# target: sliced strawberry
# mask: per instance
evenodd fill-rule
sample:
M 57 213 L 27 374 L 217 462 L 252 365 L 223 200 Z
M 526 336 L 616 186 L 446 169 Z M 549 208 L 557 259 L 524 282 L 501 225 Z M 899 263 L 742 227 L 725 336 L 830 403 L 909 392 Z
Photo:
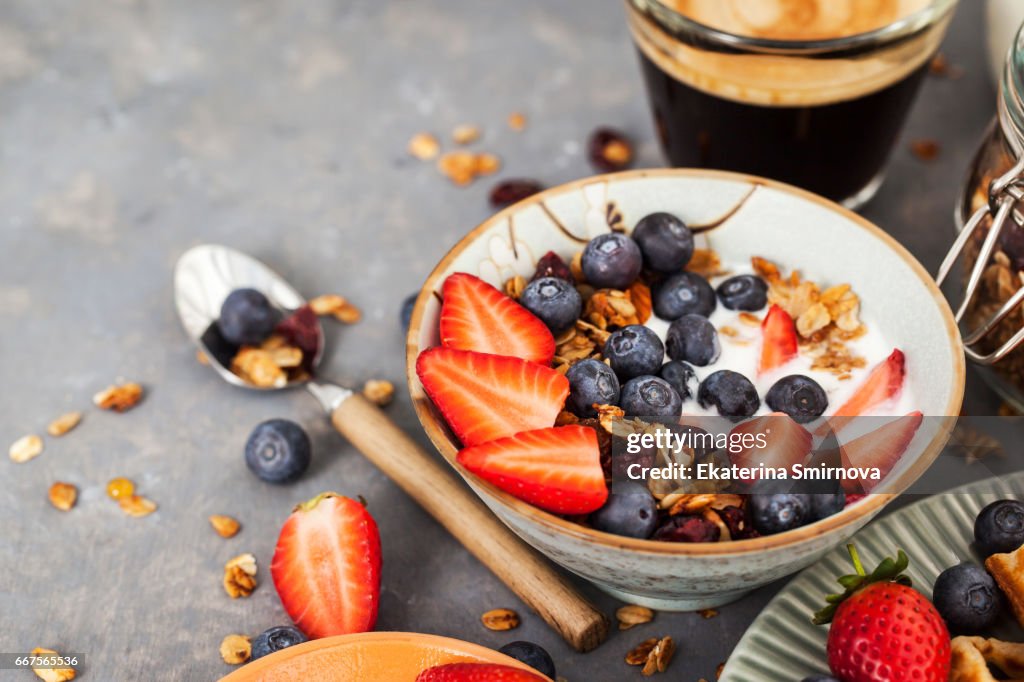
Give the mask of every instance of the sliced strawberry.
M 902 351 L 898 349 L 894 349 L 888 358 L 873 369 L 865 381 L 850 398 L 835 412 L 835 416 L 852 416 L 869 415 L 871 410 L 898 395 L 903 385 L 905 374 L 905 357 Z
M 859 437 L 841 446 L 841 455 L 844 468 L 879 468 L 880 480 L 853 478 L 844 479 L 843 488 L 852 493 L 869 492 L 892 470 L 911 442 L 923 419 L 921 412 L 915 411 L 903 417 L 892 420 L 875 430 Z
M 796 328 L 792 319 L 788 313 L 777 305 L 773 304 L 761 324 L 762 336 L 762 343 L 759 367 L 760 372 L 767 372 L 784 364 L 795 357 L 798 351 Z
M 463 449 L 458 455 L 458 461 L 468 470 L 518 498 L 548 511 L 560 514 L 585 514 L 596 510 L 607 501 L 608 492 L 600 462 L 600 450 L 595 430 L 589 427 L 573 425 L 522 432 L 506 438 Z
M 464 663 L 451 663 L 433 667 L 423 671 L 417 677 L 415 682 L 546 682 L 547 678 L 529 671 L 500 664 L 462 662 Z
M 449 348 L 516 357 L 546 365 L 551 363 L 555 350 L 555 342 L 551 332 L 543 322 L 518 303 L 494 287 L 468 273 L 454 273 L 445 280 L 443 287 L 443 301 L 440 317 L 440 336 L 442 345 Z
M 553 369 L 520 359 L 445 348 L 432 348 L 422 352 L 417 360 L 416 371 L 425 389 L 463 445 L 471 446 L 524 431 L 551 426 L 562 408 L 569 391 L 569 381 Z
M 784 413 L 774 413 L 751 419 L 736 426 L 730 433 L 730 442 L 737 443 L 738 452 L 729 451 L 730 462 L 736 466 L 758 469 L 762 463 L 767 468 L 783 468 L 790 469 L 793 465 L 804 462 L 812 447 L 812 435 L 798 423 Z M 758 436 L 763 436 L 763 445 Z M 758 475 L 750 478 L 756 480 Z
M 363 505 L 352 499 L 328 492 L 297 506 L 281 529 L 270 568 L 273 581 L 283 606 L 298 628 L 312 639 L 335 635 L 372 631 L 376 621 L 380 593 L 381 551 L 378 527 Z

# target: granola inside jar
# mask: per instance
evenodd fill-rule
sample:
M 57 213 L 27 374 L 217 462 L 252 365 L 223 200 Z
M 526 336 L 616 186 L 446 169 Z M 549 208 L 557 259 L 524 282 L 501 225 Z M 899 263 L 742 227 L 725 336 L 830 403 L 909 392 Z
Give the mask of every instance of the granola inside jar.
M 1014 347 L 1017 334 L 1024 330 L 1024 305 L 1015 305 L 1007 312 L 1008 302 L 1016 302 L 1015 296 L 1024 296 L 1024 265 L 1024 176 L 1019 165 L 1024 154 L 1024 28 L 1017 35 L 1007 57 L 998 100 L 998 114 L 988 129 L 970 167 L 956 210 L 958 232 L 971 226 L 972 218 L 981 220 L 971 231 L 963 248 L 963 285 L 969 289 L 970 275 L 983 251 L 1001 204 L 1012 203 L 1004 208 L 1007 218 L 999 231 L 976 286 L 968 299 L 962 318 L 966 351 L 969 357 L 982 366 L 982 374 L 999 394 L 1019 410 L 1024 411 L 1024 344 Z

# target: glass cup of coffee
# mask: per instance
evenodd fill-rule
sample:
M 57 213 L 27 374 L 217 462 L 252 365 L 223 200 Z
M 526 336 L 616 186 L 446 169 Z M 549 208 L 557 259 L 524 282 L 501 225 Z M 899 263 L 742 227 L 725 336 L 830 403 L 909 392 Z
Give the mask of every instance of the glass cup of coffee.
M 957 0 L 625 0 L 630 28 L 638 50 L 658 136 L 669 162 L 675 166 L 714 168 L 751 173 L 795 184 L 853 208 L 871 198 L 882 183 L 886 163 L 911 105 L 952 16 Z

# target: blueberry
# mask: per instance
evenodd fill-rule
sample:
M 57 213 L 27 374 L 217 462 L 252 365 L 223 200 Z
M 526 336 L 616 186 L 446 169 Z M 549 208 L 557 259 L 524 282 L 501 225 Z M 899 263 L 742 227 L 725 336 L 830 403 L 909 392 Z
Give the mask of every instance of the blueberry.
M 828 406 L 828 400 L 825 392 L 819 384 L 812 379 L 801 375 L 788 375 L 775 382 L 766 394 L 765 401 L 769 408 L 776 412 L 783 412 L 799 423 L 810 421 L 822 415 Z
M 590 521 L 594 528 L 609 533 L 629 537 L 646 539 L 652 535 L 658 523 L 657 503 L 645 484 L 637 481 L 614 482 L 606 504 L 591 515 Z
M 637 279 L 642 267 L 642 257 L 639 246 L 627 235 L 612 232 L 602 235 L 591 240 L 584 249 L 581 260 L 581 268 L 586 279 L 593 287 L 604 288 L 625 289 Z
M 217 323 L 223 337 L 233 344 L 240 345 L 258 345 L 270 335 L 279 321 L 279 314 L 264 294 L 250 287 L 232 291 L 224 300 Z
M 811 520 L 820 520 L 835 514 L 843 510 L 846 504 L 846 494 L 841 488 L 837 493 L 819 493 L 811 494 Z
M 743 311 L 756 311 L 762 309 L 767 303 L 767 284 L 763 279 L 755 275 L 738 275 L 729 278 L 720 284 L 716 290 L 718 297 L 727 309 Z
M 717 333 L 714 327 L 707 318 L 694 314 L 682 316 L 671 323 L 668 330 L 665 344 L 668 355 L 672 360 L 684 361 L 696 366 L 706 366 L 716 361 L 720 354 L 721 348 Z
M 412 315 L 418 293 L 413 293 L 406 297 L 401 304 L 399 319 L 403 333 L 408 333 Z
M 711 406 L 716 407 L 719 414 L 726 417 L 750 417 L 759 409 L 760 402 L 756 389 L 749 379 L 738 373 L 730 370 L 719 370 L 706 377 L 701 383 L 698 390 L 698 401 L 701 407 L 707 408 Z
M 640 376 L 629 380 L 623 385 L 619 404 L 627 416 L 652 417 L 679 417 L 682 410 L 682 400 L 672 387 L 665 381 L 655 376 Z
M 632 237 L 642 252 L 644 265 L 651 270 L 663 273 L 671 273 L 679 271 L 691 260 L 694 249 L 694 242 L 692 233 L 680 219 L 668 213 L 658 212 L 647 215 L 637 223 L 632 233 Z
M 695 396 L 698 382 L 694 369 L 684 362 L 672 360 L 663 364 L 657 375 L 670 384 L 683 401 L 687 400 Z
M 597 413 L 592 405 L 618 405 L 620 393 L 619 382 L 614 371 L 606 363 L 593 359 L 585 359 L 572 365 L 566 374 L 570 387 L 570 392 L 567 401 L 567 408 L 579 417 L 594 417 Z
M 933 603 L 951 631 L 962 633 L 976 633 L 990 627 L 999 615 L 1003 604 L 1003 598 L 994 580 L 985 569 L 974 563 L 964 562 L 946 569 L 938 576 L 933 589 Z
M 544 675 L 552 679 L 556 679 L 556 671 L 553 660 L 546 650 L 537 644 L 527 641 L 514 641 L 501 647 L 499 652 L 511 657 L 533 668 Z
M 656 374 L 664 361 L 665 351 L 662 341 L 654 331 L 642 325 L 629 325 L 611 334 L 605 342 L 602 353 L 609 363 L 622 382 L 637 376 Z
M 258 424 L 251 433 L 245 445 L 245 459 L 248 466 L 260 479 L 272 483 L 285 483 L 295 480 L 308 468 L 311 458 L 311 445 L 309 437 L 301 426 L 289 420 L 283 419 L 271 419 Z
M 653 290 L 652 299 L 654 312 L 660 318 L 667 320 L 674 320 L 688 314 L 694 314 L 707 317 L 713 312 L 716 306 L 716 297 L 711 285 L 702 277 L 696 273 L 682 272 L 667 278 Z
M 748 508 L 755 529 L 763 535 L 776 534 L 802 526 L 811 520 L 811 504 L 810 495 L 785 493 L 783 494 L 753 494 L 748 499 Z
M 251 661 L 275 652 L 307 641 L 307 637 L 294 626 L 274 626 L 256 636 L 251 643 Z
M 519 302 L 531 312 L 543 321 L 556 336 L 571 327 L 577 321 L 582 309 L 582 299 L 574 285 L 566 280 L 558 277 L 544 277 L 533 281 L 524 289 Z
M 974 532 L 976 547 L 984 558 L 993 554 L 1012 552 L 1024 544 L 1024 504 L 1014 500 L 1000 500 L 989 504 L 980 512 L 975 521 Z

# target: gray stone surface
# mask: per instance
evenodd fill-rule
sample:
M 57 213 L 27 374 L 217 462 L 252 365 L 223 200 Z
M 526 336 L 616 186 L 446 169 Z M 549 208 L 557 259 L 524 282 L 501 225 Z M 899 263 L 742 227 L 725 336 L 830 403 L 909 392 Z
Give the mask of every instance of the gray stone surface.
M 315 0 L 308 2 L 160 0 L 6 0 L 0 10 L 0 442 L 6 444 L 69 408 L 85 409 L 83 425 L 28 464 L 0 463 L 0 652 L 25 651 L 39 645 L 85 654 L 84 680 L 213 679 L 228 671 L 216 651 L 225 633 L 252 633 L 286 620 L 266 571 L 278 529 L 293 504 L 326 489 L 365 496 L 383 531 L 385 562 L 380 628 L 440 633 L 495 646 L 521 637 L 543 643 L 569 681 L 633 678 L 621 657 L 636 641 L 653 634 L 672 634 L 681 644 L 667 679 L 711 679 L 747 625 L 780 585 L 765 588 L 707 621 L 694 614 L 659 614 L 654 626 L 619 634 L 590 655 L 574 655 L 533 615 L 513 633 L 490 633 L 478 625 L 479 613 L 496 606 L 521 607 L 515 598 L 329 428 L 312 399 L 304 395 L 259 396 L 231 388 L 196 363 L 171 306 L 171 267 L 183 249 L 205 240 L 226 243 L 263 258 L 309 295 L 337 290 L 364 307 L 365 321 L 353 327 L 330 326 L 324 375 L 355 384 L 377 376 L 403 383 L 403 341 L 396 322 L 399 305 L 452 243 L 488 215 L 486 182 L 458 190 L 403 153 L 408 136 L 422 129 L 444 134 L 463 120 L 484 126 L 483 146 L 502 155 L 505 176 L 530 176 L 552 185 L 590 173 L 580 145 L 593 126 L 612 123 L 636 135 L 641 165 L 660 165 L 621 8 L 617 3 L 522 1 L 518 2 Z M 933 272 L 952 236 L 951 208 L 969 157 L 993 110 L 994 94 L 983 66 L 981 2 L 963 2 L 943 51 L 966 72 L 959 80 L 929 78 L 881 192 L 864 213 L 903 240 Z M 251 426 L 274 415 L 304 422 L 315 439 L 316 459 L 310 475 L 288 488 L 262 485 L 244 467 L 240 449 Z M 243 550 L 256 553 L 262 584 L 250 599 L 231 601 L 220 588 L 221 564 Z M 91 409 L 90 395 L 118 377 L 142 381 L 148 390 L 144 404 L 122 416 Z M 127 518 L 103 493 L 113 476 L 129 476 L 161 509 L 146 519 Z M 82 491 L 77 508 L 65 515 L 48 506 L 45 490 L 54 479 L 74 482 Z M 235 539 L 221 540 L 206 525 L 210 512 L 236 515 L 245 527 Z M 908 154 L 907 140 L 934 137 L 943 144 L 940 159 L 926 165 Z M 391 415 L 427 446 L 403 391 Z M 991 410 L 995 399 L 972 378 L 969 404 Z M 503 124 L 512 110 L 526 111 L 531 125 L 518 135 Z M 610 614 L 616 603 L 583 586 Z M 31 679 L 28 672 L 0 671 L 0 679 Z

